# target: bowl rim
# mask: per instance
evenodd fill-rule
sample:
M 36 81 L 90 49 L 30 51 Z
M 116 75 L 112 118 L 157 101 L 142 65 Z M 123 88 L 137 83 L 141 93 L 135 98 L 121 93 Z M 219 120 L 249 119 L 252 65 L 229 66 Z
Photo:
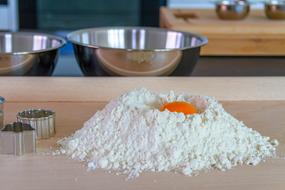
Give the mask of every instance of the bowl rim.
M 66 40 L 62 37 L 50 34 L 37 32 L 0 32 L 0 36 L 2 36 L 8 34 L 21 36 L 22 35 L 34 36 L 35 35 L 43 36 L 47 37 L 51 39 L 54 39 L 59 41 L 59 45 L 55 47 L 48 48 L 39 50 L 27 51 L 9 52 L 0 52 L 0 55 L 22 55 L 31 54 L 47 52 L 49 51 L 56 50 L 62 47 L 66 44 Z
M 281 6 L 281 7 L 285 6 L 285 0 L 279 0 L 275 1 L 264 1 L 264 4 L 267 6 Z
M 188 49 L 192 49 L 204 46 L 208 43 L 208 38 L 202 35 L 190 32 L 186 32 L 168 29 L 156 27 L 141 27 L 133 26 L 135 27 L 127 26 L 129 27 L 117 26 L 111 27 L 94 27 L 77 30 L 71 32 L 67 34 L 66 39 L 73 44 L 96 49 L 100 48 L 103 49 L 121 50 L 128 51 L 151 51 L 158 52 L 182 50 Z M 180 48 L 170 48 L 146 49 L 126 48 L 115 48 L 104 46 L 100 46 L 93 44 L 88 44 L 76 41 L 76 40 L 71 39 L 71 37 L 77 34 L 79 34 L 83 32 L 104 30 L 109 30 L 111 29 L 118 29 L 116 30 L 122 29 L 127 30 L 134 29 L 141 30 L 139 29 L 144 29 L 156 31 L 166 31 L 178 33 L 186 35 L 191 35 L 201 40 L 201 44 L 193 46 L 187 46 Z
M 215 1 L 211 1 L 216 5 L 220 5 L 229 6 L 250 6 L 250 4 L 253 4 L 249 1 L 241 1 L 225 0 L 213 0 Z

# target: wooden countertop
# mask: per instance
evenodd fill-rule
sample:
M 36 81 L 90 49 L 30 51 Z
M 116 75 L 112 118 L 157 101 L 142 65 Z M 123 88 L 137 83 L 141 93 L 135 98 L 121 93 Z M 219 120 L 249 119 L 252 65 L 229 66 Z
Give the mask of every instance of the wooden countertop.
M 254 128 L 264 135 L 279 139 L 278 155 L 285 157 L 285 77 L 246 77 L 242 78 L 224 77 L 191 77 L 169 78 L 75 78 L 5 77 L 0 77 L 0 95 L 7 99 L 5 106 L 5 123 L 15 120 L 16 113 L 26 108 L 37 107 L 53 109 L 57 112 L 56 125 L 57 135 L 51 139 L 38 141 L 38 153 L 26 155 L 20 157 L 5 155 L 0 155 L 0 182 L 2 190 L 14 190 L 18 189 L 25 190 L 51 189 L 58 190 L 66 189 L 71 190 L 80 189 L 84 190 L 95 189 L 103 190 L 108 189 L 180 189 L 237 189 L 250 188 L 254 190 L 271 189 L 285 189 L 285 158 L 271 159 L 255 167 L 249 166 L 241 166 L 225 172 L 217 171 L 212 171 L 208 173 L 202 173 L 194 178 L 172 173 L 145 173 L 139 178 L 133 181 L 125 181 L 124 176 L 116 176 L 100 170 L 93 172 L 88 172 L 82 163 L 69 159 L 64 156 L 52 156 L 48 154 L 54 148 L 58 139 L 71 134 L 76 130 L 82 127 L 83 122 L 89 118 L 99 109 L 103 108 L 107 101 L 126 91 L 141 87 L 146 87 L 158 91 L 176 90 L 174 91 L 214 96 L 221 100 L 226 110 L 239 119 L 243 120 L 248 126 Z
M 42 101 L 107 101 L 114 97 L 127 91 L 136 88 L 144 87 L 152 89 L 156 91 L 165 91 L 174 90 L 178 92 L 185 92 L 193 94 L 204 94 L 215 97 L 220 100 L 285 100 L 285 77 L 151 77 L 147 78 L 137 77 L 97 77 L 92 78 L 84 77 L 53 77 L 49 78 L 41 77 L 0 77 L 0 88 L 1 96 L 5 97 L 8 102 L 20 102 L 31 101 L 35 102 Z

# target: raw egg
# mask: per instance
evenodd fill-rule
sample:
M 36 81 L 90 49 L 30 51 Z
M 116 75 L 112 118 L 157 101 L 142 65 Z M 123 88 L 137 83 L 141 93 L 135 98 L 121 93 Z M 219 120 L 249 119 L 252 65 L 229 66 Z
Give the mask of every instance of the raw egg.
M 186 115 L 190 114 L 194 114 L 198 112 L 197 111 L 195 107 L 191 104 L 187 102 L 178 101 L 174 101 L 176 102 L 167 103 L 161 106 L 160 111 L 164 111 L 166 109 L 171 112 L 184 113 Z

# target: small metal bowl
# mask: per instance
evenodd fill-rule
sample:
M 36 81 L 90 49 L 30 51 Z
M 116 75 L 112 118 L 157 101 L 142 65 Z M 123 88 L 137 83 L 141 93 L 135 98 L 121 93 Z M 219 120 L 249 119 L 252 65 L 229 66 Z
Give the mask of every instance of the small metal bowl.
M 207 38 L 199 35 L 183 32 L 179 32 L 160 28 L 140 27 L 104 27 L 102 28 L 94 28 L 79 30 L 68 34 L 67 39 L 73 44 L 75 55 L 81 69 L 86 76 L 104 76 L 108 75 L 127 76 L 163 76 L 167 75 L 184 76 L 190 75 L 199 57 L 201 46 L 207 44 Z
M 216 13 L 219 18 L 225 20 L 241 20 L 247 17 L 250 11 L 250 5 L 247 1 L 237 0 L 222 0 L 224 1 L 220 1 L 216 2 Z
M 58 49 L 65 44 L 65 39 L 55 36 L 46 34 L 42 34 L 22 32 L 11 33 L 7 32 L 0 32 L 0 75 L 9 75 L 20 76 L 24 75 L 31 76 L 47 76 L 51 75 L 54 69 L 56 62 L 58 53 Z
M 285 1 L 283 0 L 275 0 L 273 1 L 265 2 L 265 7 L 264 7 L 267 18 L 277 20 L 281 20 L 285 19 Z

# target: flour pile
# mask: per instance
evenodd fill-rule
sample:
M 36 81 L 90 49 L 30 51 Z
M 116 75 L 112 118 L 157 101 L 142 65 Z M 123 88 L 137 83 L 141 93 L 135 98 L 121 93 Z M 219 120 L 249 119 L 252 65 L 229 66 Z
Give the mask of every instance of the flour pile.
M 94 170 L 97 168 L 113 171 L 118 174 L 126 174 L 130 178 L 138 177 L 141 172 L 146 171 L 173 171 L 180 172 L 186 175 L 195 175 L 200 171 L 215 168 L 222 170 L 226 170 L 241 164 L 255 165 L 266 158 L 275 156 L 276 148 L 278 144 L 277 140 L 270 140 L 270 138 L 261 136 L 257 131 L 247 127 L 224 110 L 222 106 L 214 98 L 203 96 L 193 96 L 182 94 L 176 95 L 173 91 L 166 94 L 158 94 L 143 88 L 125 94 L 116 99 L 112 100 L 103 110 L 99 111 L 90 119 L 85 123 L 83 128 L 77 131 L 71 136 L 63 139 L 58 142 L 61 147 L 58 153 L 67 155 L 74 159 L 86 162 L 89 169 Z M 169 112 L 168 110 L 161 112 L 159 109 L 165 102 L 184 101 L 192 103 L 198 109 L 198 114 L 188 115 L 181 113 Z

